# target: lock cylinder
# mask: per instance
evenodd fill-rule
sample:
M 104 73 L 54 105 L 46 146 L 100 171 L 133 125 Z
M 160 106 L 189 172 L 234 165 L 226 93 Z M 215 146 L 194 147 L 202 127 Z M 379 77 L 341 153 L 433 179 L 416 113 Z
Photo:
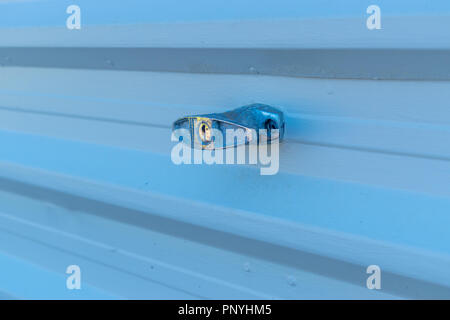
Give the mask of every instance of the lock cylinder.
M 183 117 L 175 121 L 172 128 L 175 135 L 179 134 L 180 130 L 190 133 L 182 136 L 181 140 L 192 147 L 202 149 L 213 149 L 233 147 L 240 145 L 252 143 L 269 143 L 275 140 L 282 141 L 285 131 L 285 124 L 283 112 L 276 108 L 262 104 L 252 104 L 222 113 L 214 113 L 202 115 L 196 115 Z

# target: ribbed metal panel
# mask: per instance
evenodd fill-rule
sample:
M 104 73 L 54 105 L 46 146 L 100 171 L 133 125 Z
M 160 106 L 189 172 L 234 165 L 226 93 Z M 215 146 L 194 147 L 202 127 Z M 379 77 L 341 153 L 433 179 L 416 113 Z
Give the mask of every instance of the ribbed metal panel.
M 365 5 L 351 0 L 345 10 L 320 1 L 303 1 L 307 12 L 301 15 L 298 2 L 268 3 L 253 12 L 246 5 L 230 1 L 228 11 L 215 10 L 214 16 L 202 0 L 180 5 L 187 12 L 168 14 L 165 1 L 140 1 L 141 10 L 126 8 L 118 3 L 78 1 L 87 22 L 80 30 L 65 30 L 65 2 L 47 1 L 38 9 L 44 16 L 31 19 L 37 3 L 0 3 L 0 22 L 4 12 L 24 12 L 24 18 L 2 23 L 0 31 L 0 278 L 0 298 L 285 298 L 450 298 L 450 234 L 447 229 L 450 221 L 450 88 L 448 68 L 449 6 L 444 0 L 425 7 L 418 1 L 379 2 L 383 12 L 383 30 L 369 31 L 365 28 Z M 174 165 L 171 160 L 171 122 L 183 115 L 226 111 L 256 101 L 280 107 L 286 114 L 287 136 L 280 148 L 280 171 L 274 176 L 261 176 L 255 166 L 221 165 Z M 82 271 L 83 290 L 66 290 L 66 266 L 78 264 Z M 380 265 L 382 272 L 382 290 L 368 290 L 366 284 L 368 265 Z M 160 7 L 160 15 L 137 13 Z M 401 4 L 409 6 L 410 13 L 403 13 Z M 405 28 L 415 20 L 418 29 Z

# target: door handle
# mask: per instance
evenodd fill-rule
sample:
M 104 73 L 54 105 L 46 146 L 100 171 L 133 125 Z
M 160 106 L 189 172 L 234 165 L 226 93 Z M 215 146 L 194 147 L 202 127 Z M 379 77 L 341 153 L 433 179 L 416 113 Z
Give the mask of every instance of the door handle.
M 174 122 L 172 128 L 175 138 L 197 149 L 209 149 L 209 150 L 233 147 L 245 144 L 266 142 L 271 143 L 276 140 L 280 141 L 283 139 L 285 131 L 285 123 L 283 111 L 271 106 L 262 104 L 251 104 L 226 112 L 186 116 L 179 119 Z

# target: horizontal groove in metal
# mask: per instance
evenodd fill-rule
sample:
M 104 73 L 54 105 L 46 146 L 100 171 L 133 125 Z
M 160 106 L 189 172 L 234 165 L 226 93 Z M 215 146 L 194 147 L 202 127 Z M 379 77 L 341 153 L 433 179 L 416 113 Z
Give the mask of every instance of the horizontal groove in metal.
M 1 47 L 0 52 L 0 62 L 2 66 L 16 66 L 50 68 L 100 69 L 113 70 L 148 71 L 219 74 L 238 74 L 317 78 L 346 79 L 407 80 L 450 80 L 450 50 L 384 49 L 270 49 L 212 48 L 96 48 L 16 47 Z

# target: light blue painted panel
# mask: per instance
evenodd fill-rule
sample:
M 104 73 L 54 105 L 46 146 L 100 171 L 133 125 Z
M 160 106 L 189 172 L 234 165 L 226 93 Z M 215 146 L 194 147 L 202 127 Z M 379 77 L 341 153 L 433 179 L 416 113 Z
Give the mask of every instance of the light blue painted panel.
M 448 81 L 381 81 L 364 74 L 364 80 L 281 77 L 246 74 L 207 74 L 76 69 L 9 66 L 0 68 L 0 271 L 0 298 L 63 299 L 93 298 L 182 299 L 217 298 L 229 299 L 394 298 L 450 298 L 450 236 L 448 232 L 450 205 L 450 122 Z M 370 33 L 365 27 L 367 1 L 347 1 L 345 6 L 335 1 L 263 1 L 255 2 L 167 1 L 80 1 L 84 29 L 70 33 L 64 27 L 68 1 L 0 2 L 0 47 L 56 46 L 149 47 L 285 48 L 320 49 L 331 48 L 384 48 L 448 50 L 450 6 L 447 1 L 379 1 L 385 19 L 381 33 Z M 281 107 L 287 116 L 287 138 L 280 148 L 280 172 L 275 176 L 260 176 L 257 166 L 175 165 L 171 162 L 170 126 L 173 120 L 185 114 L 219 112 L 254 102 L 268 103 Z M 66 269 L 71 263 L 82 267 L 83 290 L 66 290 Z M 382 291 L 366 289 L 367 267 L 374 263 L 382 268 Z

